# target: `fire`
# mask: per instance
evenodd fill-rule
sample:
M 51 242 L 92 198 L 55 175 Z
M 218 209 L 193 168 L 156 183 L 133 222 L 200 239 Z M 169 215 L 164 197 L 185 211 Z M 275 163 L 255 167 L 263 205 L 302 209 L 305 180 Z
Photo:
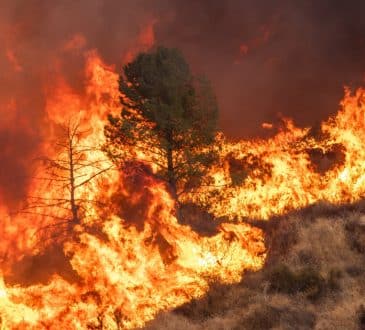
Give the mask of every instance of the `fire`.
M 70 209 L 54 207 L 46 211 L 52 213 L 52 218 L 46 215 L 40 205 L 35 205 L 31 212 L 13 213 L 0 205 L 2 220 L 0 250 L 2 260 L 0 273 L 0 329 L 7 329 L 116 329 L 142 326 L 160 311 L 173 308 L 203 295 L 208 289 L 211 281 L 230 283 L 239 281 L 246 269 L 256 270 L 262 267 L 265 260 L 265 249 L 262 231 L 242 222 L 222 222 L 213 236 L 205 236 L 178 222 L 175 215 L 175 205 L 164 184 L 154 177 L 152 168 L 147 165 L 149 154 L 136 154 L 136 160 L 125 164 L 122 170 L 115 168 L 102 150 L 104 139 L 103 128 L 107 114 L 120 112 L 118 78 L 113 66 L 106 66 L 96 52 L 89 52 L 85 67 L 85 89 L 77 92 L 66 83 L 60 71 L 54 84 L 46 87 L 47 97 L 43 152 L 48 157 L 66 157 L 55 148 L 59 127 L 67 122 L 77 122 L 82 133 L 77 141 L 85 150 L 80 155 L 81 162 L 98 163 L 97 167 L 81 166 L 75 181 L 75 199 L 84 201 L 82 214 L 71 235 L 51 236 L 57 232 L 55 217 L 65 220 L 70 219 Z M 216 144 L 221 161 L 211 170 L 212 186 L 201 188 L 186 198 L 208 207 L 216 217 L 240 220 L 247 218 L 264 219 L 323 200 L 333 203 L 353 202 L 361 198 L 365 191 L 365 152 L 362 144 L 365 139 L 365 89 L 360 89 L 353 94 L 347 89 L 339 112 L 321 125 L 320 129 L 298 128 L 290 119 L 284 119 L 278 133 L 273 138 L 234 142 L 228 141 L 221 132 L 217 135 Z M 24 284 L 28 272 L 18 275 L 18 283 L 10 280 L 26 258 L 53 258 L 58 247 L 63 261 L 44 279 Z M 67 187 L 38 178 L 34 178 L 29 188 L 29 195 L 52 201 L 69 198 Z M 77 35 L 68 45 L 71 49 L 83 47 L 86 41 Z M 154 36 L 150 27 L 141 37 L 142 43 L 149 43 Z M 38 174 L 46 171 L 44 164 L 38 164 L 35 170 Z M 52 239 L 39 241 L 45 231 Z M 265 123 L 263 127 L 274 130 L 271 124 Z M 85 177 L 94 179 L 82 184 Z
M 142 28 L 137 41 L 137 44 L 132 46 L 125 55 L 123 60 L 127 63 L 131 61 L 138 52 L 142 49 L 148 49 L 154 45 L 155 41 L 155 34 L 154 27 L 156 23 L 156 19 L 152 19 L 147 25 Z
M 9 49 L 7 49 L 6 52 L 6 56 L 8 60 L 12 65 L 14 70 L 17 72 L 21 72 L 23 69 L 18 60 L 13 50 Z
M 262 128 L 267 129 L 272 129 L 273 128 L 273 124 L 265 122 L 263 123 L 262 124 Z
M 211 236 L 202 236 L 187 226 L 179 224 L 175 216 L 174 202 L 163 183 L 154 178 L 152 169 L 142 163 L 149 155 L 139 155 L 140 161 L 127 166 L 121 171 L 116 169 L 101 149 L 104 142 L 103 129 L 107 113 L 119 113 L 118 75 L 114 71 L 114 67 L 105 65 L 95 51 L 87 55 L 85 70 L 85 89 L 82 93 L 74 91 L 62 78 L 61 73 L 54 86 L 47 86 L 46 121 L 45 142 L 42 148 L 43 153 L 49 157 L 64 157 L 62 161 L 68 161 L 56 148 L 58 127 L 66 122 L 77 122 L 82 133 L 78 142 L 84 147 L 94 146 L 82 155 L 83 162 L 99 163 L 102 174 L 74 191 L 77 199 L 101 202 L 83 204 L 83 213 L 79 223 L 74 227 L 74 235 L 58 235 L 59 224 L 55 219 L 70 219 L 70 209 L 52 207 L 44 211 L 39 203 L 38 196 L 50 202 L 68 198 L 67 187 L 35 178 L 29 188 L 29 193 L 36 202 L 30 212 L 13 214 L 2 208 L 3 222 L 0 252 L 3 258 L 0 281 L 0 326 L 5 329 L 75 329 L 97 328 L 109 329 L 140 327 L 155 316 L 157 312 L 175 307 L 201 296 L 207 291 L 212 280 L 227 283 L 239 281 L 245 269 L 259 269 L 265 260 L 265 250 L 262 231 L 245 224 L 222 223 L 218 226 L 216 234 Z M 24 284 L 28 273 L 20 273 L 17 278 L 21 285 L 11 282 L 12 277 L 26 258 L 55 258 L 54 245 L 60 246 L 65 259 L 43 281 L 35 279 L 32 283 Z M 84 177 L 93 177 L 96 169 L 86 166 L 81 169 L 75 183 L 80 185 Z M 62 267 L 69 268 L 69 279 L 57 274 L 65 271 Z M 44 164 L 39 164 L 36 173 L 45 173 Z M 52 237 L 41 242 L 39 237 Z M 47 212 L 52 213 L 52 217 L 47 216 Z
M 221 163 L 212 173 L 215 183 L 213 187 L 193 196 L 198 201 L 205 203 L 210 199 L 211 210 L 217 217 L 267 219 L 274 215 L 280 214 L 312 204 L 319 201 L 325 201 L 336 204 L 355 202 L 363 197 L 365 192 L 365 155 L 363 145 L 365 137 L 365 89 L 360 88 L 353 94 L 347 88 L 339 112 L 321 125 L 320 129 L 316 132 L 311 128 L 297 128 L 291 120 L 285 119 L 277 135 L 269 139 L 260 139 L 233 143 L 228 141 L 220 134 L 218 142 L 221 146 Z M 235 172 L 243 176 L 243 180 L 238 184 L 234 184 L 233 179 Z M 226 188 L 216 190 L 215 186 Z M 212 196 L 209 192 L 215 192 Z

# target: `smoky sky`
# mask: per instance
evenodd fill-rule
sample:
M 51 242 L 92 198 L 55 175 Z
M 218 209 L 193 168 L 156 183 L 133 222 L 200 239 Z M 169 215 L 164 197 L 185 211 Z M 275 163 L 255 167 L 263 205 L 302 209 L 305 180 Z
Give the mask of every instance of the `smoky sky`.
M 338 104 L 343 94 L 343 85 L 354 87 L 363 84 L 365 68 L 365 21 L 362 17 L 365 6 L 365 1 L 302 0 L 298 1 L 221 1 L 212 0 L 208 1 L 180 1 L 170 2 L 171 16 L 162 21 L 157 27 L 157 37 L 159 41 L 179 47 L 184 51 L 196 68 L 207 74 L 213 83 L 221 106 L 221 124 L 224 131 L 234 137 L 257 135 L 261 121 L 274 121 L 278 113 L 292 117 L 299 125 L 312 125 L 338 110 Z
M 32 157 L 36 156 L 39 144 L 44 137 L 40 133 L 44 124 L 45 104 L 44 89 L 54 81 L 55 67 L 61 70 L 69 84 L 76 90 L 82 90 L 84 56 L 83 51 L 64 52 L 65 44 L 76 35 L 82 35 L 85 41 L 82 50 L 96 49 L 107 63 L 114 64 L 120 70 L 122 60 L 147 24 L 154 21 L 155 44 L 181 48 L 196 74 L 204 74 L 210 79 L 215 90 L 220 107 L 220 126 L 225 133 L 234 138 L 257 136 L 262 134 L 261 122 L 277 121 L 278 113 L 293 118 L 298 125 L 314 125 L 337 111 L 339 102 L 343 94 L 343 86 L 355 87 L 364 84 L 365 64 L 365 38 L 364 1 L 310 0 L 245 1 L 233 0 L 77 0 L 0 0 L 0 157 L 0 192 L 2 199 L 11 200 L 23 195 L 25 191 Z

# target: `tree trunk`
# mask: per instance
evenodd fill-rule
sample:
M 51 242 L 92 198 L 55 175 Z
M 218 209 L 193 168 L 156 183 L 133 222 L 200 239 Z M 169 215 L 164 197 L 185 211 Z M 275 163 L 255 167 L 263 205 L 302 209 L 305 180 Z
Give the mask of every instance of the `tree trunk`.
M 70 171 L 69 175 L 70 183 L 70 205 L 71 209 L 72 217 L 69 227 L 70 230 L 72 230 L 74 226 L 74 225 L 79 223 L 78 211 L 78 207 L 76 203 L 75 196 L 75 189 L 74 166 L 74 162 L 73 155 L 74 157 L 73 144 L 72 138 L 70 135 L 69 140 L 69 159 Z
M 175 202 L 176 216 L 179 222 L 181 219 L 180 205 L 179 202 L 177 188 L 177 184 L 175 172 L 175 167 L 173 157 L 173 139 L 172 132 L 168 131 L 166 135 L 166 137 L 168 145 L 166 152 L 167 152 L 167 166 L 168 182 L 170 187 L 171 193 L 172 196 Z
M 167 150 L 167 154 L 168 172 L 168 180 L 173 198 L 177 201 L 178 197 L 177 193 L 177 189 L 175 176 L 173 158 L 173 152 L 171 147 L 170 146 Z

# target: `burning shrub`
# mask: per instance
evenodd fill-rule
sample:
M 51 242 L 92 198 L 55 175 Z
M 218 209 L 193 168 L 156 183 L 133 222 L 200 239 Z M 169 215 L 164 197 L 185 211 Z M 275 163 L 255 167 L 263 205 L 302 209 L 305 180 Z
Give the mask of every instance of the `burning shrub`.
M 343 144 L 337 143 L 328 144 L 328 141 L 331 141 L 331 135 L 328 131 L 324 131 L 320 125 L 314 125 L 303 138 L 301 142 L 308 146 L 312 146 L 309 148 L 305 148 L 305 151 L 308 155 L 311 161 L 311 164 L 316 172 L 323 174 L 328 171 L 336 167 L 341 165 L 345 163 L 345 158 L 346 150 Z
M 11 273 L 4 277 L 7 284 L 28 286 L 34 284 L 47 284 L 51 279 L 54 274 L 58 274 L 71 283 L 80 282 L 81 279 L 72 267 L 69 258 L 64 254 L 62 245 L 55 245 L 49 247 L 41 253 L 35 255 L 25 256 L 13 265 Z
M 272 174 L 272 166 L 270 163 L 266 163 L 262 158 L 252 154 L 249 154 L 242 158 L 238 159 L 232 153 L 227 156 L 226 160 L 228 163 L 229 173 L 231 180 L 233 186 L 239 186 L 243 184 L 245 180 L 249 177 L 254 178 L 258 178 L 264 182 L 270 178 Z
M 243 160 L 234 158 L 231 154 L 228 158 L 228 162 L 230 178 L 231 178 L 232 185 L 242 185 L 248 175 L 247 171 L 245 170 L 245 166 L 247 165 Z
M 127 225 L 133 225 L 141 232 L 144 228 L 144 221 L 148 218 L 149 206 L 153 201 L 153 193 L 147 188 L 161 182 L 154 176 L 150 167 L 144 163 L 134 161 L 136 162 L 126 162 L 121 173 L 121 181 L 117 191 L 113 193 L 110 199 L 105 201 L 105 203 L 109 203 L 109 207 L 107 209 L 110 214 L 115 214 L 126 221 Z
M 307 151 L 314 169 L 319 173 L 323 174 L 328 171 L 334 168 L 343 164 L 345 160 L 345 151 L 343 145 L 339 144 L 332 144 L 328 150 L 324 150 L 320 148 L 307 149 Z
M 181 224 L 190 226 L 193 230 L 201 235 L 207 236 L 211 236 L 217 234 L 218 230 L 218 226 L 221 222 L 214 218 L 214 216 L 207 211 L 204 207 L 191 203 L 181 204 L 180 215 L 181 215 L 179 220 Z

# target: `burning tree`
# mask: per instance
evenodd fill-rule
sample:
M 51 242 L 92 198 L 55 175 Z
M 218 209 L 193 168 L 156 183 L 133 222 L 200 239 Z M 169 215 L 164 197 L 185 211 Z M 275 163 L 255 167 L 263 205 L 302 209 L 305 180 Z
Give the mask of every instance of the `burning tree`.
M 57 235 L 62 231 L 70 233 L 76 225 L 80 224 L 87 212 L 87 204 L 96 203 L 95 201 L 85 196 L 86 186 L 92 184 L 95 178 L 107 171 L 111 169 L 110 163 L 106 163 L 105 159 L 89 157 L 98 149 L 94 146 L 87 146 L 82 144 L 82 136 L 89 133 L 80 129 L 81 124 L 80 120 L 74 121 L 70 120 L 68 124 L 58 127 L 59 131 L 57 139 L 51 143 L 55 152 L 54 157 L 39 157 L 43 164 L 42 170 L 44 174 L 35 178 L 44 182 L 50 192 L 49 196 L 29 196 L 26 205 L 21 212 L 38 215 L 55 219 L 51 226 L 58 227 Z M 49 224 L 47 227 L 41 229 L 49 229 Z
M 151 162 L 158 177 L 167 183 L 175 200 L 179 202 L 179 196 L 193 187 L 199 185 L 207 169 L 215 157 L 212 147 L 216 131 L 218 109 L 215 97 L 207 80 L 194 78 L 187 63 L 181 53 L 176 49 L 160 47 L 150 52 L 140 53 L 132 62 L 124 66 L 124 74 L 120 78 L 121 103 L 123 107 L 120 116 L 109 116 L 109 122 L 105 129 L 107 140 L 106 149 L 113 160 L 118 164 L 139 154 L 147 155 L 147 160 Z

